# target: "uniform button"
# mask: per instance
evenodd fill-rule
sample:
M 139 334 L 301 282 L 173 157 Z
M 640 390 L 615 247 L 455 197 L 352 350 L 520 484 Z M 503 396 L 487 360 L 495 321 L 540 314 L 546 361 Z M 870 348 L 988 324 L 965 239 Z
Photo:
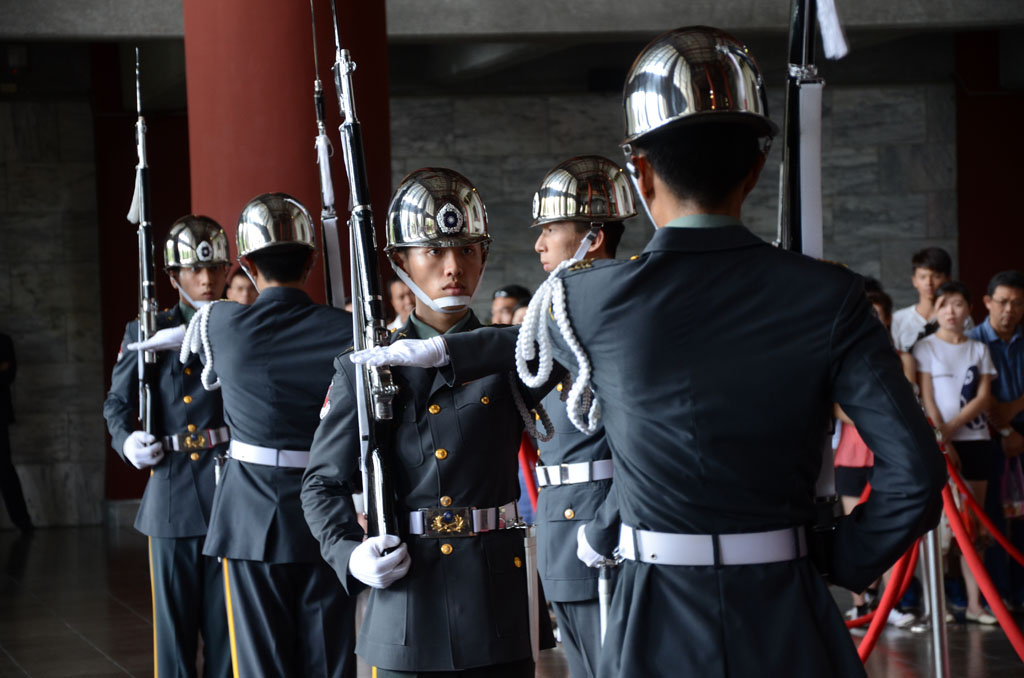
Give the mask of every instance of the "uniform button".
M 200 455 L 198 452 L 194 452 L 190 455 L 190 459 L 193 461 L 197 461 L 200 459 Z
M 565 509 L 565 510 L 563 514 L 566 519 L 569 520 L 573 519 L 575 516 L 574 510 L 570 508 Z
M 194 432 L 198 429 L 197 428 L 194 424 L 189 424 L 186 429 L 190 432 Z
M 563 383 L 559 382 L 555 387 L 558 392 L 562 392 L 563 390 Z
M 441 410 L 440 406 L 436 404 L 433 404 L 428 407 L 428 412 L 433 415 L 434 415 L 438 414 Z
M 515 558 L 514 556 L 513 562 L 516 568 L 521 568 L 522 566 L 522 561 L 520 557 L 516 556 Z
M 449 496 L 442 496 L 440 499 L 440 503 L 442 507 L 447 507 L 451 506 L 452 502 L 452 498 Z
M 184 370 L 183 369 L 185 375 L 191 375 L 192 371 L 190 367 L 185 367 Z
M 490 403 L 490 399 L 488 396 L 485 396 L 481 397 L 480 401 L 483 405 L 487 405 Z
M 446 543 L 441 545 L 440 550 L 443 555 L 449 555 L 453 552 L 453 548 L 451 544 Z
M 185 395 L 183 399 L 183 401 L 187 404 L 191 403 L 193 399 L 191 395 Z
M 448 451 L 444 448 L 440 448 L 435 451 L 434 455 L 438 460 L 442 460 L 446 459 L 448 455 Z
M 153 476 L 155 472 L 154 469 L 151 468 L 149 476 L 150 474 L 151 478 Z

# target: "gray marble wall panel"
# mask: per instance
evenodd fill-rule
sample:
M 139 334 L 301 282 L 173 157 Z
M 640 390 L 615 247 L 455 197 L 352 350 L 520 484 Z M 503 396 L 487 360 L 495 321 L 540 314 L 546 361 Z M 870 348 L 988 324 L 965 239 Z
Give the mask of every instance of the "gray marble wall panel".
M 823 223 L 826 257 L 883 280 L 898 307 L 916 300 L 909 279 L 909 258 L 914 251 L 934 243 L 944 247 L 956 258 L 957 223 L 954 89 L 951 83 L 871 87 L 826 87 L 823 100 Z M 547 169 L 575 154 L 598 153 L 622 163 L 619 145 L 622 135 L 621 104 L 617 95 L 549 95 L 449 99 L 442 97 L 398 97 L 392 100 L 392 163 L 396 183 L 407 171 L 433 163 L 458 169 L 476 183 L 488 207 L 494 241 L 485 281 L 473 307 L 486 319 L 491 291 L 502 283 L 517 282 L 536 287 L 545 277 L 532 250 L 535 236 L 528 228 L 533 193 Z M 755 233 L 769 241 L 776 237 L 778 174 L 782 143 L 776 140 L 759 183 L 744 206 L 744 220 Z M 644 215 L 628 224 L 619 256 L 628 256 L 641 250 L 653 232 Z M 781 88 L 771 90 L 768 105 L 778 122 L 785 106 Z
M 87 99 L 55 99 L 43 101 L 7 101 L 0 106 L 0 329 L 13 337 L 20 367 L 13 391 L 18 422 L 10 428 L 13 455 L 33 520 L 39 526 L 89 524 L 102 521 L 105 444 L 102 414 L 104 375 L 102 369 L 95 173 L 92 112 Z M 0 516 L 0 527 L 10 526 L 5 513 Z

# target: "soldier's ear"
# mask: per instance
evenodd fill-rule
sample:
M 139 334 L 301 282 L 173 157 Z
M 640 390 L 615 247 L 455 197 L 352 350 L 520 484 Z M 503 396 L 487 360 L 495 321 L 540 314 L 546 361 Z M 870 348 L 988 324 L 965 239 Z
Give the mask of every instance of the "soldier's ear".
M 648 202 L 653 196 L 655 191 L 654 186 L 654 171 L 652 166 L 646 156 L 635 154 L 630 157 L 630 163 L 636 178 L 636 184 L 643 200 Z
M 588 249 L 588 253 L 595 253 L 599 251 L 604 247 L 605 241 L 605 233 L 603 228 L 598 230 L 594 239 Z

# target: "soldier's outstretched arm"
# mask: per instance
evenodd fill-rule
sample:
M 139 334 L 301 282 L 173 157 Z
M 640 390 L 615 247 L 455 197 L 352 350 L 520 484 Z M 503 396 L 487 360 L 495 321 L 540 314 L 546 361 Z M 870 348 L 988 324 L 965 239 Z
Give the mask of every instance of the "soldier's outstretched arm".
M 360 448 L 352 367 L 347 354 L 334 359 L 336 372 L 321 411 L 321 419 L 311 447 L 309 463 L 303 477 L 301 501 L 305 517 L 314 537 L 318 540 L 323 558 L 330 564 L 349 593 L 357 592 L 363 586 L 348 573 L 350 554 L 362 543 L 364 532 L 358 521 L 351 495 L 361 490 L 358 486 Z
M 127 348 L 127 344 L 137 340 L 137 323 L 134 321 L 127 324 L 125 334 L 121 344 L 120 351 L 112 373 L 111 386 L 104 403 L 103 412 L 112 441 L 112 448 L 126 461 L 123 451 L 125 441 L 138 427 L 138 383 L 136 351 Z
M 833 551 L 832 582 L 854 591 L 861 591 L 879 576 L 920 536 L 937 525 L 941 508 L 940 493 L 946 482 L 945 466 L 934 435 L 903 373 L 900 361 L 883 327 L 872 314 L 859 277 L 851 286 L 833 324 L 830 345 L 832 399 L 845 411 L 874 455 L 871 498 L 839 522 Z

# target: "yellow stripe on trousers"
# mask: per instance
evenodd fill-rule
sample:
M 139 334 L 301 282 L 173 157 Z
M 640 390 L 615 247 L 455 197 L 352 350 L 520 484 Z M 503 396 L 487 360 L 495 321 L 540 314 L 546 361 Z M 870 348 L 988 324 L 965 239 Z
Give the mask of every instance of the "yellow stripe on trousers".
M 227 613 L 232 669 L 234 678 L 239 678 L 239 668 L 237 654 L 236 639 L 229 577 L 228 558 L 223 558 L 224 572 L 224 577 L 226 608 Z
M 150 567 L 151 585 L 152 610 L 153 618 L 153 645 L 154 667 L 154 678 L 158 678 L 157 625 L 157 617 L 155 590 L 155 576 L 152 545 L 152 537 L 148 537 L 149 563 Z

